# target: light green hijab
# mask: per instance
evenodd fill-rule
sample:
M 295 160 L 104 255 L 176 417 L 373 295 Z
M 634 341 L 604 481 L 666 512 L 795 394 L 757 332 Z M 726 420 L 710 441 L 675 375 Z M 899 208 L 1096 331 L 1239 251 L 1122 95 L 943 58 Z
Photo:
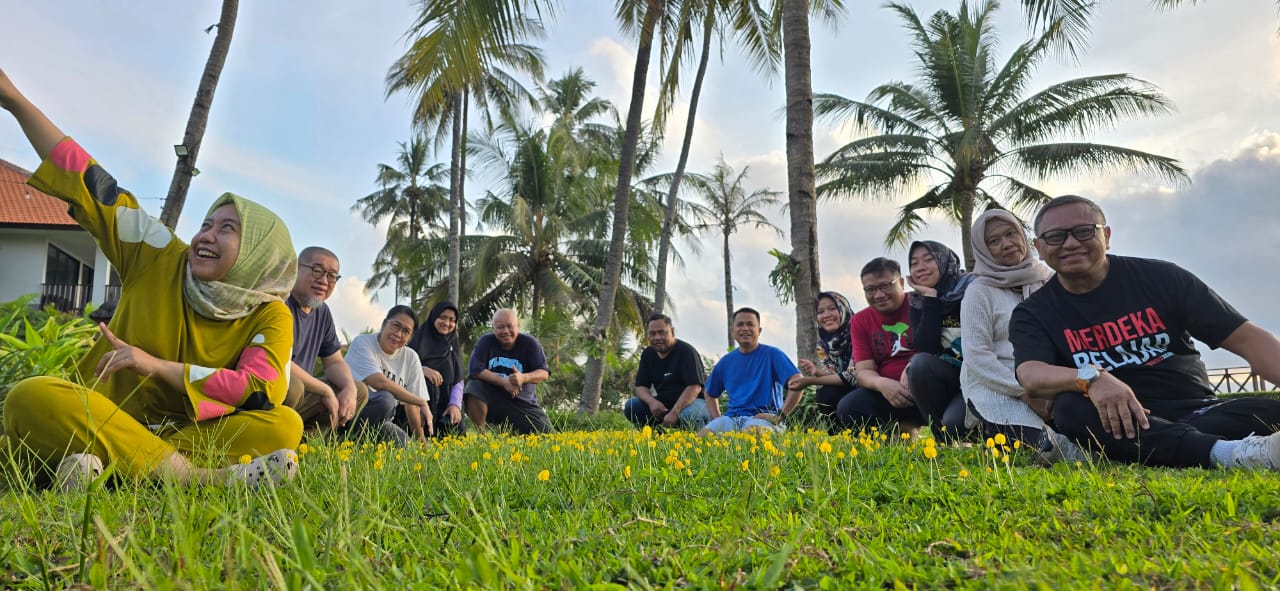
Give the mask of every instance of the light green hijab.
M 232 320 L 248 316 L 258 305 L 274 301 L 281 301 L 290 293 L 297 271 L 297 261 L 289 232 L 283 221 L 275 214 L 263 206 L 232 193 L 224 193 L 210 206 L 206 218 L 222 205 L 233 204 L 240 219 L 241 239 L 238 257 L 225 277 L 218 281 L 206 282 L 193 277 L 189 262 L 186 268 L 183 284 L 185 300 L 197 314 L 215 320 Z

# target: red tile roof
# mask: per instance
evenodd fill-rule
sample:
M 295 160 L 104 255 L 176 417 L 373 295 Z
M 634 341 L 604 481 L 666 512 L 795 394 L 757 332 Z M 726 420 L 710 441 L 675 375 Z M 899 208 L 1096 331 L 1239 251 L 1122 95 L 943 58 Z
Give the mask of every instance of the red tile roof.
M 0 226 L 34 226 L 51 227 L 68 226 L 78 228 L 79 224 L 67 213 L 68 205 L 64 202 L 25 184 L 31 172 L 4 160 L 0 160 Z

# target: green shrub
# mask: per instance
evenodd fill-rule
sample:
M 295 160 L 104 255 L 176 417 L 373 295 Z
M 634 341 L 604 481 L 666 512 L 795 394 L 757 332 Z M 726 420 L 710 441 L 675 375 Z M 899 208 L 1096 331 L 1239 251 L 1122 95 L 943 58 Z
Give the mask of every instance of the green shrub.
M 94 323 L 86 317 L 64 314 L 50 308 L 39 310 L 31 306 L 34 294 L 0 305 L 0 404 L 10 388 L 19 381 L 31 376 L 44 375 L 65 378 L 72 377 L 77 363 L 90 348 L 98 332 Z

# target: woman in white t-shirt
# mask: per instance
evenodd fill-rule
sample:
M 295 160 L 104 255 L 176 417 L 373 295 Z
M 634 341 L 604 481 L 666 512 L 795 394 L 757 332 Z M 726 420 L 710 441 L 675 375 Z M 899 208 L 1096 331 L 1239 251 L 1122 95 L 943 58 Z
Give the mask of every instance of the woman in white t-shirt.
M 345 358 L 354 378 L 365 383 L 370 390 L 369 401 L 373 403 L 376 397 L 393 397 L 404 409 L 407 423 L 413 437 L 423 443 L 432 432 L 432 415 L 429 403 L 429 394 L 418 356 L 406 347 L 417 324 L 416 314 L 408 306 L 398 305 L 389 311 L 378 333 L 359 335 L 352 340 Z

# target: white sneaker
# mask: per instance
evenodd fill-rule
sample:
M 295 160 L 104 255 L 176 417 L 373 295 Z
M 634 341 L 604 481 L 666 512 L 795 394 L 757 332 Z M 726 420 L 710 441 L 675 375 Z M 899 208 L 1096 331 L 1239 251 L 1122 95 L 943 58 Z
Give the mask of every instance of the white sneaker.
M 1229 466 L 1242 469 L 1262 469 L 1276 471 L 1280 471 L 1280 431 L 1267 436 L 1250 436 L 1237 441 Z
M 79 453 L 66 456 L 60 462 L 56 470 L 54 484 L 60 491 L 68 492 L 86 489 L 92 481 L 103 473 L 104 465 L 100 458 L 92 454 Z
M 298 467 L 298 457 L 295 451 L 291 449 L 282 449 L 254 459 L 248 464 L 239 464 L 232 466 L 228 469 L 228 484 L 243 484 L 253 489 L 265 486 L 274 486 L 290 480 L 296 475 Z

